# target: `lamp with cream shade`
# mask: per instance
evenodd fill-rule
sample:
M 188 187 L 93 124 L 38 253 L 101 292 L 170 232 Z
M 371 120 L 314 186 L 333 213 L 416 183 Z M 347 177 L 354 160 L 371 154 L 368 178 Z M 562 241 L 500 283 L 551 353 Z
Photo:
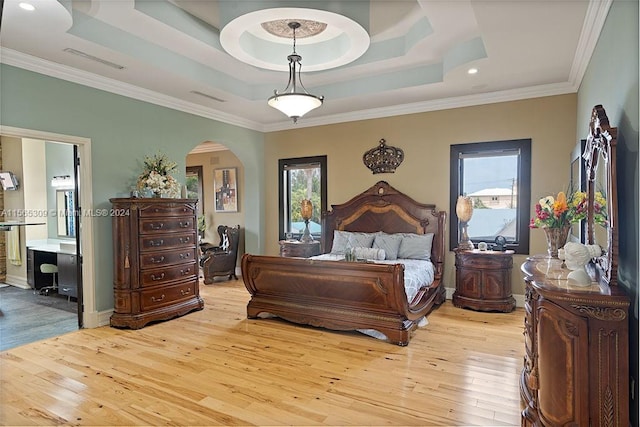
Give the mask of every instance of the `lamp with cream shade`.
M 474 246 L 467 233 L 467 225 L 471 218 L 473 213 L 473 206 L 472 199 L 467 196 L 459 196 L 456 205 L 456 214 L 461 226 L 461 234 L 458 249 L 463 250 L 473 250 Z

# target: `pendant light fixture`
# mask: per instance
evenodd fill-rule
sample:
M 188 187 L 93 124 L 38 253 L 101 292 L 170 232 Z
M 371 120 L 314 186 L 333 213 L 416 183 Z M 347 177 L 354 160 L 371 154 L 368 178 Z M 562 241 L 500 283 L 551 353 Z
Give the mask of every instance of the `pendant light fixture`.
M 268 105 L 279 110 L 290 118 L 296 123 L 298 119 L 308 112 L 323 105 L 324 96 L 316 96 L 308 93 L 301 80 L 300 74 L 302 57 L 296 53 L 296 38 L 295 33 L 296 29 L 300 27 L 300 22 L 292 21 L 287 24 L 293 30 L 293 52 L 287 58 L 289 62 L 289 83 L 281 94 L 274 90 L 274 95 L 268 99 Z M 298 92 L 298 84 L 303 91 Z

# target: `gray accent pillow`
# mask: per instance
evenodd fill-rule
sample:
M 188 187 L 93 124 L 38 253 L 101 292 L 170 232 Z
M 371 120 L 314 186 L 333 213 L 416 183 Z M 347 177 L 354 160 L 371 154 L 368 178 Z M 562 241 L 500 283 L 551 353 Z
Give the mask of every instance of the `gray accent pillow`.
M 407 233 L 403 233 L 401 242 L 398 253 L 398 258 L 405 259 L 413 259 L 430 260 L 433 238 L 435 233 L 428 233 L 423 235 Z
M 334 230 L 334 234 L 331 252 L 331 254 L 345 254 L 348 243 L 350 233 L 344 231 Z
M 398 257 L 398 251 L 403 237 L 399 234 L 395 234 L 377 233 L 375 237 L 373 244 L 373 248 L 383 249 L 385 252 L 387 260 L 396 260 Z
M 334 235 L 331 252 L 333 254 L 344 254 L 348 248 L 351 249 L 358 247 L 372 248 L 371 247 L 376 233 L 353 232 L 334 230 Z
M 352 248 L 361 247 L 367 248 L 371 248 L 376 234 L 374 233 L 354 232 L 350 232 L 349 234 L 348 247 Z
M 357 259 L 378 260 L 384 260 L 386 255 L 383 249 L 364 247 L 355 247 L 354 252 Z

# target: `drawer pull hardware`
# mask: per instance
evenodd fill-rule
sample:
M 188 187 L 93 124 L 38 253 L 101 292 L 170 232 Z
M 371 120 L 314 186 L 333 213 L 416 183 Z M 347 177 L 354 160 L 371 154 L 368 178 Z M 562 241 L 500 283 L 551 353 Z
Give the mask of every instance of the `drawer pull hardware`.
M 158 276 L 157 276 L 154 274 L 151 275 L 152 280 L 154 280 L 155 281 L 164 279 L 165 275 L 165 273 L 162 273 Z
M 150 228 L 154 230 L 159 230 L 163 228 L 164 227 L 164 223 L 154 224 L 153 223 L 149 225 Z
M 191 288 L 187 288 L 186 290 L 182 290 L 180 291 L 182 296 L 189 295 L 191 292 Z
M 151 240 L 150 243 L 151 246 L 162 246 L 164 244 L 164 240 L 162 239 L 158 240 Z
M 188 258 L 190 257 L 190 253 L 182 253 L 179 255 L 181 260 L 182 259 Z
M 163 294 L 162 293 L 161 297 L 157 298 L 153 296 L 151 298 L 152 302 L 159 302 L 164 300 L 165 299 L 165 295 Z
M 186 243 L 190 242 L 190 237 L 180 237 L 179 239 L 180 243 Z
M 189 228 L 190 226 L 190 222 L 186 221 L 188 222 L 180 222 L 180 227 L 183 228 Z
M 160 263 L 164 261 L 166 257 L 162 256 L 161 257 L 157 259 L 154 257 L 151 258 L 151 262 L 154 263 Z
M 180 270 L 181 275 L 186 275 L 190 273 L 191 271 L 191 269 L 189 268 L 185 270 Z

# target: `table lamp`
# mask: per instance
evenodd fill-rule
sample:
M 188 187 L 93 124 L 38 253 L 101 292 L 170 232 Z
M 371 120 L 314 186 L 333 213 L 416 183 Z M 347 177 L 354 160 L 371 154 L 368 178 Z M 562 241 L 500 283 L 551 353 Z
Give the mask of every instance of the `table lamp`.
M 467 196 L 459 196 L 456 205 L 456 213 L 461 226 L 461 234 L 458 248 L 462 250 L 473 250 L 474 246 L 469 237 L 467 231 L 467 225 L 471 218 L 473 213 L 473 206 L 472 199 Z
M 313 212 L 313 205 L 309 199 L 303 199 L 301 202 L 301 215 L 305 223 L 305 229 L 300 241 L 304 243 L 308 243 L 314 241 L 314 239 L 310 232 L 309 227 L 309 221 L 312 216 Z

